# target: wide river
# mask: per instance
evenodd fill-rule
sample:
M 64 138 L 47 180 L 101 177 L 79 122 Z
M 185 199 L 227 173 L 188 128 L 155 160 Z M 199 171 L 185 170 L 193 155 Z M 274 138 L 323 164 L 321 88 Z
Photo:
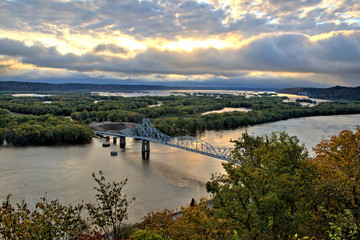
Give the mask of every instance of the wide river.
M 176 209 L 189 204 L 192 198 L 198 199 L 202 196 L 206 197 L 205 183 L 210 179 L 211 173 L 224 172 L 220 160 L 162 145 L 151 143 L 151 149 L 150 160 L 144 162 L 141 157 L 141 142 L 128 139 L 125 150 L 121 150 L 118 145 L 111 144 L 110 148 L 103 148 L 101 143 L 106 140 L 94 139 L 91 144 L 79 146 L 27 147 L 0 146 L 0 201 L 4 201 L 8 193 L 12 194 L 13 203 L 24 200 L 32 206 L 42 197 L 46 195 L 48 199 L 59 199 L 61 203 L 70 204 L 93 202 L 95 193 L 93 189 L 95 183 L 92 179 L 91 174 L 102 169 L 107 181 L 120 181 L 126 178 L 129 180 L 125 190 L 129 198 L 135 196 L 136 200 L 129 208 L 129 222 L 133 223 L 140 220 L 148 212 L 161 210 L 165 208 Z M 316 117 L 293 119 L 243 128 L 235 130 L 219 131 L 207 131 L 199 137 L 215 146 L 224 147 L 233 147 L 229 140 L 238 138 L 245 131 L 258 135 L 268 134 L 274 131 L 285 131 L 290 135 L 295 135 L 302 141 L 313 155 L 312 149 L 320 140 L 336 134 L 343 129 L 355 129 L 360 123 L 360 114 L 355 115 Z M 118 156 L 110 156 L 110 151 L 119 151 Z

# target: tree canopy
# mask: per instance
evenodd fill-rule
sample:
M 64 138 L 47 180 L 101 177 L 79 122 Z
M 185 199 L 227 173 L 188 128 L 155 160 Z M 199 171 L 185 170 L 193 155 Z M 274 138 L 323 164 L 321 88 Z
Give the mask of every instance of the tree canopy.
M 24 115 L 13 115 L 6 110 L 0 110 L 0 145 L 5 141 L 9 144 L 17 145 L 44 145 L 67 144 L 82 144 L 91 142 L 93 133 L 89 127 L 70 120 L 63 117 L 56 117 L 49 114 L 40 116 Z
M 247 238 L 267 238 L 271 236 L 277 238 L 284 239 L 290 235 L 299 232 L 298 225 L 305 221 L 308 216 L 309 209 L 305 203 L 312 192 L 313 171 L 305 162 L 308 155 L 304 146 L 299 144 L 299 140 L 295 137 L 291 137 L 284 132 L 278 135 L 274 133 L 270 136 L 254 136 L 244 133 L 240 139 L 235 141 L 234 155 L 231 162 L 223 164 L 226 174 L 222 175 L 213 175 L 212 180 L 206 184 L 207 190 L 213 194 L 213 201 L 216 215 L 227 220 L 230 226 Z

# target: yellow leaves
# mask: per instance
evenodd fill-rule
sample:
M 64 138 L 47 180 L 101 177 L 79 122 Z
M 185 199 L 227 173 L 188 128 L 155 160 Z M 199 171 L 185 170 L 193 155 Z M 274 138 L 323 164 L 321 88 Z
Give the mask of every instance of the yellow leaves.
M 333 136 L 327 140 L 322 140 L 314 149 L 317 154 L 316 158 L 310 159 L 309 163 L 316 168 L 318 175 L 316 182 L 316 200 L 323 205 L 326 210 L 331 213 L 337 213 L 346 208 L 350 209 L 354 213 L 355 219 L 359 219 L 360 215 L 360 160 L 360 127 L 357 127 L 356 131 L 344 130 L 340 132 L 337 136 Z
M 322 140 L 313 150 L 318 154 L 312 161 L 315 166 L 325 175 L 332 174 L 341 174 L 341 172 L 347 173 L 356 169 L 360 169 L 360 127 L 358 127 L 355 133 L 349 130 L 345 130 L 340 132 L 338 136 L 333 136 L 328 140 Z

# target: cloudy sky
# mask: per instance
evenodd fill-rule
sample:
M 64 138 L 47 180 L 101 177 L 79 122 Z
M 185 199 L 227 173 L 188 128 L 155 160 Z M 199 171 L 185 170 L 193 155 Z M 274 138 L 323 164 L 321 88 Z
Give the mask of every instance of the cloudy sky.
M 46 81 L 51 82 L 140 83 L 179 85 L 258 87 L 283 87 L 306 86 L 324 87 L 337 85 L 348 86 L 360 86 L 360 0 L 124 0 L 0 0 L 0 80 Z

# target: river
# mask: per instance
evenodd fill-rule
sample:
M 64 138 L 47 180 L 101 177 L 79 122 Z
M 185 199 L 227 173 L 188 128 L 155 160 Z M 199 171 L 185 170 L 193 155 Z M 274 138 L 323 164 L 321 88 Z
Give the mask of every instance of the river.
M 91 144 L 79 146 L 23 147 L 4 146 L 0 147 L 0 200 L 4 201 L 8 193 L 12 194 L 13 203 L 24 200 L 32 206 L 45 194 L 49 200 L 56 199 L 65 204 L 75 204 L 83 202 L 93 202 L 95 193 L 93 189 L 95 183 L 91 177 L 91 173 L 102 170 L 107 180 L 112 181 L 120 181 L 128 177 L 128 185 L 124 188 L 129 198 L 135 196 L 136 200 L 129 208 L 129 222 L 133 223 L 140 220 L 147 212 L 161 210 L 165 208 L 178 209 L 183 205 L 188 205 L 193 197 L 197 199 L 202 196 L 207 196 L 204 184 L 210 179 L 212 173 L 223 171 L 220 160 L 162 145 L 151 143 L 150 161 L 143 161 L 141 157 L 141 142 L 128 138 L 125 150 L 121 150 L 118 145 L 111 144 L 110 148 L 102 148 L 103 139 L 94 139 Z M 268 134 L 274 131 L 286 131 L 291 135 L 297 136 L 313 154 L 311 150 L 320 140 L 336 134 L 343 129 L 355 129 L 360 123 L 360 115 L 309 117 L 282 121 L 233 130 L 217 131 L 207 131 L 199 137 L 215 146 L 224 147 L 232 147 L 229 138 L 236 139 L 245 131 L 259 135 Z M 110 156 L 110 151 L 118 151 L 118 156 Z

